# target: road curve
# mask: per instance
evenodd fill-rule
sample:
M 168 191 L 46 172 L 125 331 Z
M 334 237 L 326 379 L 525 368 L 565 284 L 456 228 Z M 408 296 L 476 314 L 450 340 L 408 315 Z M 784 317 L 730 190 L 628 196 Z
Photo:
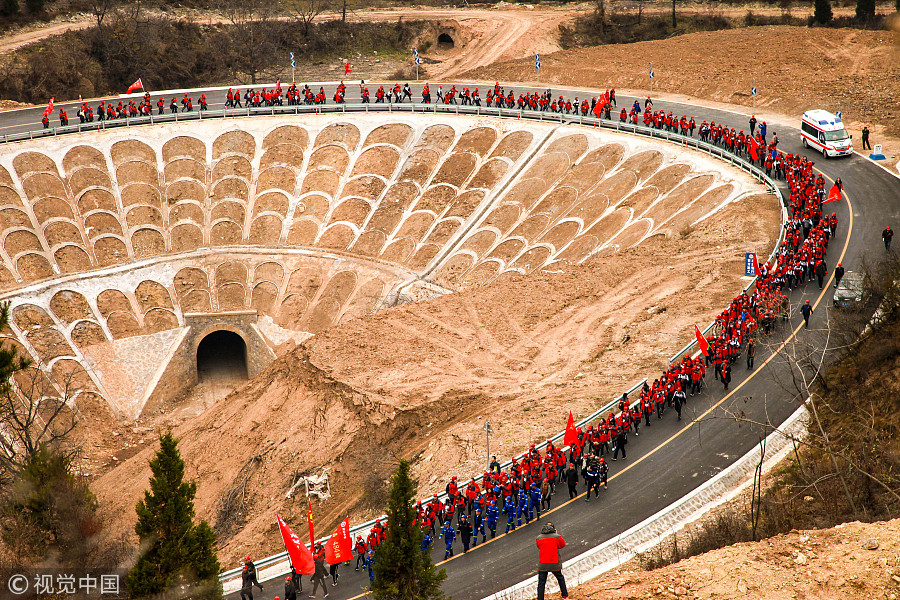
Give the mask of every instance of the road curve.
M 802 330 L 796 319 L 773 334 L 758 356 L 758 369 L 749 373 L 738 364 L 733 373 L 732 389 L 726 394 L 710 376 L 706 390 L 687 404 L 684 422 L 676 422 L 670 413 L 646 428 L 628 444 L 629 459 L 610 463 L 610 487 L 588 505 L 582 497 L 563 503 L 564 492 L 556 494 L 552 514 L 540 520 L 552 519 L 569 543 L 562 556 L 566 560 L 611 538 L 693 490 L 752 448 L 764 432 L 728 419 L 728 408 L 738 407 L 751 418 L 779 424 L 795 410 L 799 402 L 778 385 L 778 375 L 786 370 L 778 354 L 782 341 L 797 337 L 814 339 L 823 334 L 831 304 L 831 287 L 821 291 L 811 284 L 790 294 L 794 306 L 809 298 L 816 310 L 809 330 Z M 859 269 L 865 256 L 878 256 L 884 251 L 879 238 L 884 225 L 900 225 L 900 179 L 868 160 L 857 155 L 841 160 L 827 160 L 801 147 L 798 129 L 778 129 L 781 151 L 803 154 L 816 162 L 816 168 L 828 179 L 842 178 L 847 200 L 833 205 L 841 224 L 829 247 L 827 262 L 830 270 L 840 260 L 848 270 Z M 533 575 L 537 563 L 534 540 L 539 528 L 533 523 L 442 563 L 448 575 L 443 591 L 457 600 L 477 600 Z M 694 116 L 743 129 L 747 126 L 743 114 L 660 101 L 653 108 Z M 41 108 L 10 111 L 0 115 L 0 135 L 16 134 L 39 127 Z M 338 600 L 360 597 L 369 578 L 342 566 L 342 577 L 329 596 Z M 282 594 L 277 578 L 255 597 L 269 600 Z M 223 107 L 224 90 L 206 90 L 211 110 Z M 598 95 L 596 89 L 566 94 L 583 98 Z M 358 102 L 356 86 L 350 86 L 348 101 Z M 506 85 L 518 94 L 534 88 Z M 619 97 L 619 105 L 630 105 L 633 98 Z M 443 549 L 433 552 L 436 562 L 443 558 Z M 74 116 L 78 108 L 68 103 L 69 114 Z M 329 99 L 333 93 L 333 84 L 325 88 Z M 191 92 L 195 100 L 204 90 Z

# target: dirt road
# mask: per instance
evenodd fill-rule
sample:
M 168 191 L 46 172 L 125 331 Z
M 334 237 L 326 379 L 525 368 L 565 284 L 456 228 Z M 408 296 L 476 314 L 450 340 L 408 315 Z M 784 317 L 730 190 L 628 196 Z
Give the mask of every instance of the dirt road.
M 436 21 L 444 26 L 455 42 L 452 48 L 433 46 L 425 55 L 439 62 L 429 64 L 429 74 L 433 77 L 449 78 L 464 72 L 488 65 L 499 60 L 514 60 L 538 53 L 542 54 L 559 50 L 555 34 L 559 24 L 576 16 L 584 9 L 532 8 L 514 5 L 501 10 L 467 9 L 391 9 L 358 11 L 349 16 L 349 20 L 393 21 L 399 19 Z M 78 15 L 61 22 L 30 26 L 21 31 L 0 39 L 0 54 L 6 54 L 53 36 L 90 27 L 95 22 L 91 15 Z M 216 13 L 200 14 L 191 12 L 191 17 L 206 23 L 218 23 L 227 21 Z M 336 14 L 324 13 L 318 20 L 336 19 Z

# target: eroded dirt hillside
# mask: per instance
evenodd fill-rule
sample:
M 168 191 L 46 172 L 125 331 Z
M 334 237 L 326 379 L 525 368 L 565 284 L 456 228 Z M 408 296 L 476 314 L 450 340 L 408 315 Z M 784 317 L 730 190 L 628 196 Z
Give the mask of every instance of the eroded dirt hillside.
M 351 320 L 316 336 L 274 363 L 268 370 L 203 413 L 175 427 L 190 477 L 198 479 L 197 515 L 223 526 L 218 510 L 223 496 L 238 488 L 245 502 L 231 512 L 236 527 L 223 529 L 223 565 L 229 566 L 243 554 L 268 555 L 281 549 L 273 514 L 279 512 L 291 522 L 303 522 L 306 497 L 284 498 L 297 473 L 312 474 L 330 467 L 332 499 L 314 505 L 318 531 L 327 531 L 349 512 L 355 522 L 373 516 L 383 484 L 399 456 L 413 459 L 422 494 L 442 488 L 448 471 L 466 476 L 484 466 L 483 422 L 490 418 L 493 428 L 492 451 L 505 458 L 562 429 L 568 409 L 582 417 L 644 377 L 658 375 L 670 355 L 692 338 L 693 323 L 708 323 L 744 285 L 740 278 L 744 252 L 755 250 L 767 255 L 777 237 L 779 210 L 771 197 L 750 194 L 694 228 L 666 239 L 659 237 L 621 253 L 594 258 L 581 265 L 558 264 L 540 273 L 502 277 L 491 284 Z M 95 482 L 109 535 L 131 531 L 134 506 L 149 478 L 147 462 L 156 445 L 146 447 Z

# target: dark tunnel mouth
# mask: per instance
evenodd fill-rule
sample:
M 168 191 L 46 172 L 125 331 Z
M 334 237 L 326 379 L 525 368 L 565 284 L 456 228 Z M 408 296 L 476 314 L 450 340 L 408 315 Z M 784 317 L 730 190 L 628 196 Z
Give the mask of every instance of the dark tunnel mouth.
M 226 330 L 216 330 L 205 336 L 198 346 L 196 359 L 198 378 L 199 382 L 224 382 L 248 379 L 247 347 L 242 337 L 236 333 Z
M 446 33 L 442 33 L 438 36 L 437 43 L 440 45 L 450 47 L 452 47 L 456 44 L 450 34 Z

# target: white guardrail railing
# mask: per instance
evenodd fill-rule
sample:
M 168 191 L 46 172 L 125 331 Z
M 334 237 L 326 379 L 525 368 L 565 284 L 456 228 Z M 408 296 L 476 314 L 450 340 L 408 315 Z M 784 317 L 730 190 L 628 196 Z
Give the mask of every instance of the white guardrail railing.
M 196 111 L 91 122 L 3 135 L 2 142 L 7 143 L 78 133 L 91 133 L 115 128 L 192 121 L 259 116 L 284 116 L 318 114 L 401 113 L 414 114 L 483 116 L 534 120 L 569 125 L 579 125 L 639 135 L 675 143 L 707 153 L 747 172 L 766 185 L 779 200 L 782 210 L 782 229 L 768 260 L 773 260 L 784 234 L 784 226 L 788 217 L 783 195 L 776 182 L 755 165 L 719 147 L 691 137 L 643 126 L 586 116 L 527 110 L 472 106 L 429 104 L 381 104 L 343 103 L 339 104 L 278 106 L 251 108 Z M 605 549 L 621 547 L 626 536 L 632 536 L 651 522 L 659 521 L 666 514 L 671 513 L 698 495 L 696 491 L 614 539 L 566 563 L 567 574 L 574 564 L 587 564 L 587 556 L 604 556 Z M 289 571 L 287 552 L 283 552 L 255 562 L 261 582 L 271 580 Z M 236 591 L 240 584 L 241 568 L 224 571 L 220 576 L 226 593 Z M 616 398 L 576 424 L 580 427 L 584 427 L 615 407 L 620 396 Z M 533 581 L 528 580 L 490 598 L 519 598 L 517 590 L 535 585 Z M 351 536 L 362 535 L 364 539 L 376 521 L 372 520 L 350 528 Z M 695 351 L 696 341 L 692 341 L 680 350 L 669 360 L 670 364 Z M 734 471 L 740 461 L 699 488 L 706 489 L 726 474 Z M 629 396 L 642 387 L 648 379 L 644 378 L 627 391 Z M 564 430 L 549 439 L 555 443 L 564 438 Z M 744 289 L 748 292 L 755 284 L 754 278 Z M 511 460 L 500 465 L 503 470 L 509 469 Z M 714 325 L 710 324 L 702 331 L 706 335 Z M 536 446 L 540 450 L 546 447 L 547 441 Z M 440 493 L 439 498 L 445 498 L 447 493 Z

